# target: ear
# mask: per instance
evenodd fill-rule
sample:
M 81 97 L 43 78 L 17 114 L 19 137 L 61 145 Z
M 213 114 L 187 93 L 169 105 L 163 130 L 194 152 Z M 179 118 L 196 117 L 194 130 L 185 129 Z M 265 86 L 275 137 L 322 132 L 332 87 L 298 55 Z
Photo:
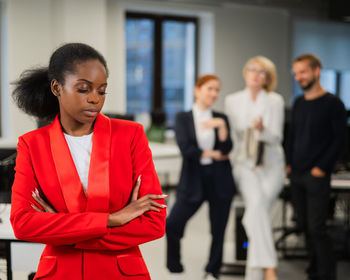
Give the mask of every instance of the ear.
M 194 88 L 194 98 L 196 99 L 199 92 L 199 88 L 200 87 L 196 86 Z
M 62 88 L 61 84 L 56 80 L 54 78 L 51 82 L 50 86 L 51 88 L 52 93 L 57 97 L 60 96 L 60 95 Z
M 316 67 L 314 71 L 314 72 L 316 76 L 316 77 L 320 77 L 321 72 L 321 68 L 320 67 Z

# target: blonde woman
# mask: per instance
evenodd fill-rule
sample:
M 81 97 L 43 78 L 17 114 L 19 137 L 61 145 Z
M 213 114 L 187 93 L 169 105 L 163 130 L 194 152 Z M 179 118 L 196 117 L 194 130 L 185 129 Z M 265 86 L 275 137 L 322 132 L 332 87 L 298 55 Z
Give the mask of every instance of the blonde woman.
M 278 93 L 274 92 L 277 82 L 276 66 L 267 57 L 257 56 L 248 60 L 243 69 L 243 75 L 247 86 L 244 90 L 228 95 L 225 99 L 225 111 L 229 118 L 233 140 L 235 144 L 233 154 L 234 176 L 239 191 L 245 203 L 245 210 L 243 222 L 249 241 L 247 259 L 245 280 L 276 280 L 277 255 L 275 250 L 271 224 L 270 209 L 281 189 L 285 175 L 284 170 L 284 155 L 281 144 L 283 132 L 284 112 L 284 101 Z

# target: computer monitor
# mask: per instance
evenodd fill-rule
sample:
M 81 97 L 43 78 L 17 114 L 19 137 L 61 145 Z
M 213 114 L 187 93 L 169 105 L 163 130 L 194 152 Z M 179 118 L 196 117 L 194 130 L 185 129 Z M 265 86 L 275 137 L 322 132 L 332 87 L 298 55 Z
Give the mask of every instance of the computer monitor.
M 102 113 L 105 115 L 110 118 L 121 119 L 133 121 L 135 120 L 135 118 L 133 114 L 126 114 L 110 113 Z
M 15 171 L 14 170 L 16 157 L 17 153 L 16 152 L 16 148 L 0 148 L 0 203 L 11 203 L 11 196 L 12 192 L 11 191 L 14 178 Z

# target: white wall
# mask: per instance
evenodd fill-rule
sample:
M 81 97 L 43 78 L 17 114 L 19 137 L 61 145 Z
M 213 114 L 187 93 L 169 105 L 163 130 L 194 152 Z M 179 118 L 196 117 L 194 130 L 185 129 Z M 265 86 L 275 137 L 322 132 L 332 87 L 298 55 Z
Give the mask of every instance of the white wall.
M 242 75 L 242 69 L 247 60 L 252 57 L 258 55 L 262 55 L 271 59 L 276 65 L 279 78 L 279 83 L 277 89 L 288 101 L 290 93 L 290 81 L 286 79 L 289 69 L 289 61 L 290 43 L 289 38 L 290 22 L 289 15 L 286 10 L 280 9 L 270 9 L 245 6 L 230 5 L 216 11 L 215 16 L 215 69 L 217 74 L 222 78 L 223 84 L 222 91 L 223 95 L 242 89 L 244 86 L 244 81 Z M 219 109 L 223 104 L 223 97 L 219 101 Z
M 198 16 L 202 25 L 200 36 L 199 63 L 199 73 L 216 72 L 222 79 L 223 83 L 222 94 L 217 107 L 222 109 L 224 95 L 244 87 L 241 71 L 243 65 L 248 58 L 260 54 L 269 57 L 276 63 L 280 76 L 280 83 L 278 90 L 288 98 L 290 90 L 290 81 L 285 78 L 289 72 L 289 46 L 290 30 L 288 13 L 282 9 L 268 9 L 237 5 L 215 6 L 199 6 L 155 1 L 105 0 L 9 0 L 7 9 L 8 17 L 8 44 L 9 56 L 8 61 L 9 81 L 15 80 L 23 70 L 38 64 L 47 65 L 49 57 L 53 50 L 64 42 L 77 41 L 88 43 L 99 50 L 106 58 L 110 71 L 108 92 L 112 93 L 107 98 L 104 111 L 117 112 L 125 112 L 126 103 L 125 88 L 126 65 L 125 61 L 124 14 L 126 10 L 145 10 Z M 13 103 L 9 103 L 10 115 L 1 117 L 11 124 L 11 129 L 3 134 L 10 138 L 15 138 L 35 127 L 35 121 L 17 110 Z M 3 93 L 8 95 L 10 91 Z
M 45 12 L 41 13 L 40 10 L 47 11 L 50 9 L 50 1 L 43 0 L 27 1 L 19 1 L 13 0 L 7 2 L 7 44 L 8 56 L 7 61 L 8 83 L 15 81 L 24 69 L 41 65 L 47 65 L 48 59 L 52 48 L 50 31 L 51 27 L 50 13 Z M 12 103 L 12 98 L 3 98 L 3 106 L 8 107 L 8 115 L 3 115 L 2 120 L 8 124 L 9 129 L 2 133 L 8 138 L 14 138 L 18 135 L 35 127 L 33 119 L 18 110 L 16 106 Z M 7 92 L 1 93 L 10 95 L 11 88 L 9 87 Z

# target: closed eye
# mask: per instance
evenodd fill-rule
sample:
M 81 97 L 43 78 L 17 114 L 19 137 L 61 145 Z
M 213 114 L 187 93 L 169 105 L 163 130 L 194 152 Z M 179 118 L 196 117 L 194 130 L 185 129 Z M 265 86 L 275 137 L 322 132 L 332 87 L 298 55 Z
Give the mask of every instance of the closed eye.
M 86 93 L 89 91 L 86 89 L 78 89 L 76 90 L 80 93 Z

